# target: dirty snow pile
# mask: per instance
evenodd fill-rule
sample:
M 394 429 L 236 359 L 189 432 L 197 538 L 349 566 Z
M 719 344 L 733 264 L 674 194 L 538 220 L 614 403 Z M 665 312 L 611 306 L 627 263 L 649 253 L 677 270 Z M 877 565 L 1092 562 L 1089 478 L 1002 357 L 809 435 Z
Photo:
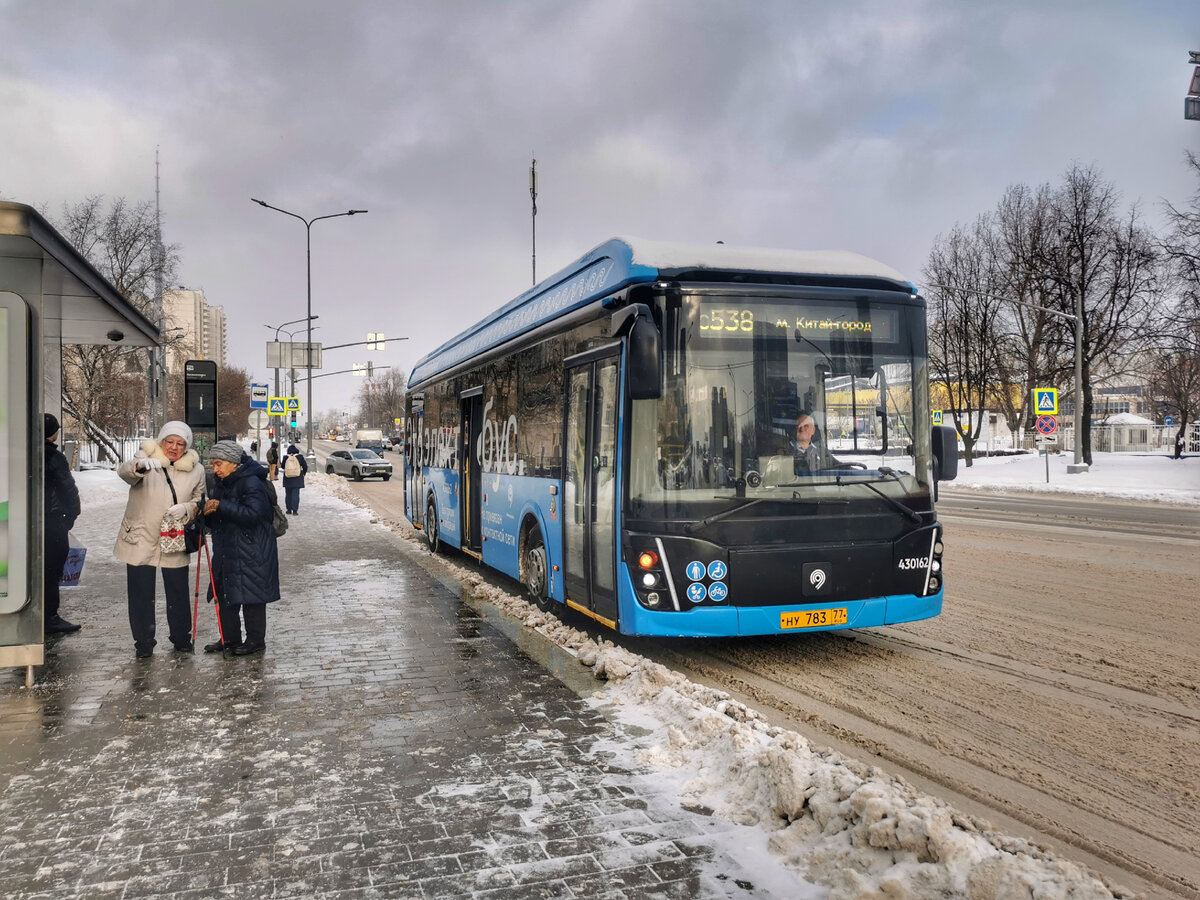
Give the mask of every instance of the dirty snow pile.
M 1007 900 L 1011 898 L 1108 898 L 1120 896 L 1083 867 L 1059 858 L 1024 839 L 1006 836 L 874 767 L 811 744 L 800 734 L 767 724 L 762 715 L 720 691 L 697 684 L 666 667 L 569 626 L 521 598 L 487 583 L 475 570 L 432 556 L 480 601 L 493 606 L 572 653 L 606 684 L 590 701 L 636 736 L 603 747 L 631 770 L 654 772 L 653 785 L 688 806 L 736 824 L 760 826 L 768 849 L 810 881 L 828 887 L 830 898 L 891 898 L 968 897 L 974 900 Z M 393 524 L 408 540 L 420 540 L 406 523 Z M 352 495 L 346 498 L 360 507 L 364 503 Z

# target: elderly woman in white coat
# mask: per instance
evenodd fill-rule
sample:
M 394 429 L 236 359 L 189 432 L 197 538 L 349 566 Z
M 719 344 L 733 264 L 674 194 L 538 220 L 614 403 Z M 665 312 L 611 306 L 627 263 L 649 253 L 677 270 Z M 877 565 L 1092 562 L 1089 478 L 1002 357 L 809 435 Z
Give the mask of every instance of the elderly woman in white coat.
M 164 516 L 184 524 L 198 514 L 205 489 L 205 473 L 197 453 L 191 449 L 192 431 L 184 422 L 172 421 L 164 425 L 157 439 L 144 441 L 134 457 L 118 466 L 118 476 L 131 486 L 127 506 L 115 547 L 115 558 L 127 564 L 127 581 L 129 618 L 137 658 L 150 657 L 156 644 L 155 572 L 161 569 L 166 601 L 169 637 L 177 652 L 193 651 L 191 614 L 188 591 L 189 556 L 185 551 L 163 552 L 160 541 Z

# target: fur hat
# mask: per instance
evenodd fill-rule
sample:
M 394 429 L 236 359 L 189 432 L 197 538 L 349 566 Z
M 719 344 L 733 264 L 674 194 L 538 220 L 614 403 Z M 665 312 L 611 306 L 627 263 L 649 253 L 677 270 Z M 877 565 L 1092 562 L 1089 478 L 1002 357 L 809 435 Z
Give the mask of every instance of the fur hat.
M 169 421 L 163 426 L 158 435 L 157 439 L 160 444 L 166 437 L 174 435 L 185 439 L 187 449 L 190 449 L 193 439 L 192 431 L 188 425 L 180 421 Z
M 243 455 L 243 450 L 240 444 L 231 440 L 223 440 L 215 443 L 209 451 L 209 456 L 210 460 L 223 460 L 235 463 L 240 463 Z

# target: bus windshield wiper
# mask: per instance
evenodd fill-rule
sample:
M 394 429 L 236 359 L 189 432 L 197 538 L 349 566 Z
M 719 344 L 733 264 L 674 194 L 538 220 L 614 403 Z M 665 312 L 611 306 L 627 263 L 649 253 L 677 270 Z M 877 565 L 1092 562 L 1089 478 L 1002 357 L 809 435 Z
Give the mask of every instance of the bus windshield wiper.
M 691 534 L 702 529 L 715 522 L 725 518 L 740 510 L 762 502 L 767 498 L 758 498 L 746 499 L 735 505 L 696 522 L 690 523 L 683 528 L 686 533 Z
M 886 494 L 870 481 L 842 481 L 843 476 L 839 474 L 837 478 L 837 485 L 859 484 L 866 487 L 916 524 L 921 524 L 922 519 L 919 513 L 897 499 Z M 900 483 L 899 475 L 890 467 L 880 466 L 877 471 L 890 480 Z

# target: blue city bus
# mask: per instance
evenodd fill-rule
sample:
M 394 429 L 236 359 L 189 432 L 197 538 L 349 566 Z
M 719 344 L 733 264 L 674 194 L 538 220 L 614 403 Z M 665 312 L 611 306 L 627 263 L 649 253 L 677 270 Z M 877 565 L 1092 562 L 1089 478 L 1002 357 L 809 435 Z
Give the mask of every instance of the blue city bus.
M 548 610 L 562 603 L 622 633 L 667 636 L 734 636 L 878 626 L 938 615 L 943 601 L 942 530 L 935 513 L 936 483 L 957 474 L 957 439 L 952 429 L 931 426 L 924 299 L 896 271 L 862 256 L 841 252 L 811 253 L 611 239 L 419 360 L 411 373 L 406 399 L 405 511 L 433 552 L 450 546 L 520 581 L 529 600 Z

